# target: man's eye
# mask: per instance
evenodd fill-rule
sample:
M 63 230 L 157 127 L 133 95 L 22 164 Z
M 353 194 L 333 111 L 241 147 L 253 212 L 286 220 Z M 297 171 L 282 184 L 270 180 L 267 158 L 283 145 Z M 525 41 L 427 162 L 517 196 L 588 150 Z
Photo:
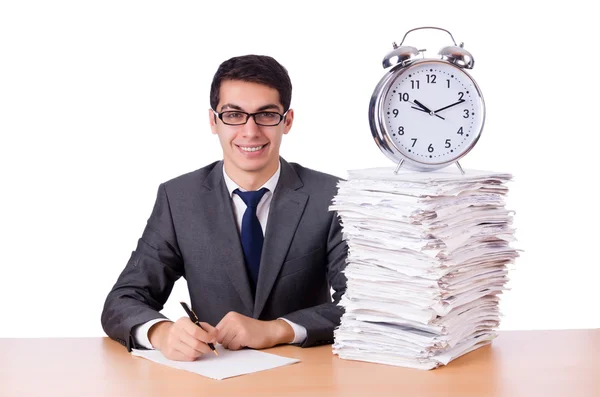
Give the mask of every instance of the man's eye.
M 239 119 L 244 117 L 244 114 L 235 112 L 228 112 L 224 114 L 224 118 L 225 117 L 228 119 Z
M 259 117 L 267 119 L 274 119 L 279 117 L 279 115 L 278 113 L 270 112 L 263 112 L 259 114 Z

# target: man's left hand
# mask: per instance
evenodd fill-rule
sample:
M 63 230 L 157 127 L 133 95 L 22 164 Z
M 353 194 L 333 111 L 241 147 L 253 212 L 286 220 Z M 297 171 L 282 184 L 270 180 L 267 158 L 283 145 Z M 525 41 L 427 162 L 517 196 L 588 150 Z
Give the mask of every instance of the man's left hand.
M 245 347 L 249 347 L 255 349 L 262 349 L 285 343 L 291 343 L 295 336 L 292 327 L 286 322 L 280 319 L 268 321 L 257 320 L 240 314 L 236 312 L 229 312 L 216 326 L 218 332 L 217 341 L 227 349 L 232 350 L 238 350 Z

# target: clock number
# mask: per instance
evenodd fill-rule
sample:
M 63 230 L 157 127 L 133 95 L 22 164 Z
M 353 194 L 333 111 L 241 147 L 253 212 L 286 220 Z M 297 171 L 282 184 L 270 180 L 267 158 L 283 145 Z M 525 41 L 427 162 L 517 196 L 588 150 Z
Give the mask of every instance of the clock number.
M 465 113 L 463 116 L 463 118 L 468 118 L 470 116 L 469 111 L 468 109 L 464 109 L 464 113 Z
M 427 79 L 427 83 L 430 83 L 435 84 L 436 82 L 436 75 L 434 74 L 430 75 L 428 74 L 426 75 Z
M 464 94 L 463 92 L 459 92 L 458 94 L 459 96 L 459 101 L 462 100 L 463 100 Z
M 410 98 L 409 99 L 409 94 L 407 93 L 399 93 L 400 101 L 401 102 L 403 101 L 408 102 Z
M 398 134 L 400 135 L 404 135 L 404 128 L 403 126 L 399 126 L 398 129 Z
M 463 127 L 460 127 L 458 131 L 457 130 L 457 134 L 462 135 L 463 135 Z
M 417 138 L 411 138 L 411 139 L 413 142 L 412 147 L 414 147 L 417 141 Z
M 428 152 L 431 153 L 435 150 L 434 149 L 431 143 L 428 147 Z
M 447 81 L 447 88 L 450 88 L 450 79 L 445 80 Z
M 392 113 L 394 114 L 394 118 L 395 116 L 396 118 L 399 113 L 398 109 L 393 109 Z
M 419 89 L 420 81 L 418 80 L 414 81 L 416 80 L 411 80 L 412 88 L 413 89 Z
M 450 148 L 451 146 L 451 139 L 446 139 L 445 144 L 445 148 Z

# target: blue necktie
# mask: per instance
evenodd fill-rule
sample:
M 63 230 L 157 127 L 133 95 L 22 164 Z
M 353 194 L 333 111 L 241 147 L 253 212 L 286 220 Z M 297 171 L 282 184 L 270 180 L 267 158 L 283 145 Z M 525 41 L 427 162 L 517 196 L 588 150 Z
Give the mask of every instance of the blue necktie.
M 264 238 L 262 229 L 256 213 L 258 205 L 262 197 L 269 189 L 263 188 L 257 191 L 249 191 L 243 192 L 237 189 L 233 192 L 240 196 L 247 206 L 242 219 L 241 236 L 241 241 L 247 268 L 252 284 L 253 292 L 255 292 L 257 283 L 263 242 Z

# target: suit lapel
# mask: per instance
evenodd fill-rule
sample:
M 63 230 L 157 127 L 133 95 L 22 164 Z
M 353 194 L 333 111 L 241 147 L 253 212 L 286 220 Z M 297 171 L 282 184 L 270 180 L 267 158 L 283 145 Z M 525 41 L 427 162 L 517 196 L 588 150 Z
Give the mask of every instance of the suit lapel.
M 225 268 L 227 274 L 244 304 L 248 308 L 248 313 L 252 313 L 254 304 L 250 283 L 245 266 L 245 262 L 230 198 L 223 176 L 223 164 L 221 160 L 213 169 L 205 180 L 203 185 L 211 191 L 204 197 L 206 208 L 215 209 L 209 213 L 210 219 L 215 228 L 215 234 L 212 248 L 216 250 L 224 258 Z
M 285 160 L 281 159 L 281 171 L 279 180 L 273 196 L 270 208 L 267 227 L 261 258 L 260 268 L 254 305 L 253 317 L 258 319 L 264 307 L 289 249 L 292 240 L 305 208 L 308 198 L 307 194 L 295 191 L 304 185 L 294 170 Z

